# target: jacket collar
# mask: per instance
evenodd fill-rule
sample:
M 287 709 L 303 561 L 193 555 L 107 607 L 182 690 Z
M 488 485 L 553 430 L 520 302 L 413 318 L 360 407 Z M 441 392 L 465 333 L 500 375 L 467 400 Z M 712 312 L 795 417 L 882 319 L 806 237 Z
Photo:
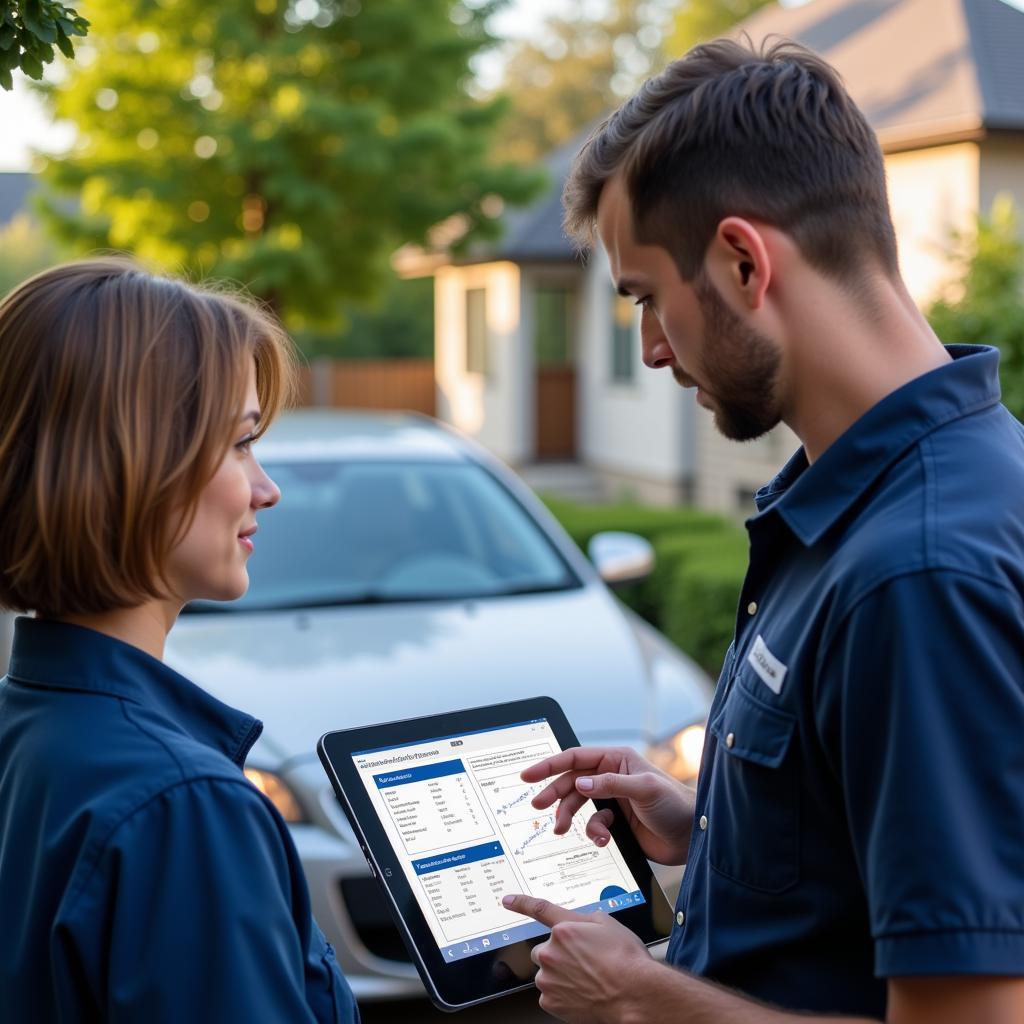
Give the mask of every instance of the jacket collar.
M 64 622 L 21 617 L 16 620 L 9 677 L 19 682 L 43 688 L 109 695 L 141 705 L 199 742 L 216 749 L 240 766 L 264 727 L 258 720 L 221 702 L 171 668 L 140 649 L 99 632 Z
M 947 349 L 954 360 L 905 384 L 869 410 L 845 432 L 810 466 L 802 447 L 774 479 L 754 495 L 759 514 L 748 520 L 749 527 L 766 517 L 778 515 L 805 546 L 814 545 L 905 451 L 942 425 L 998 403 L 1001 395 L 998 376 L 999 350 L 986 346 L 949 345 Z

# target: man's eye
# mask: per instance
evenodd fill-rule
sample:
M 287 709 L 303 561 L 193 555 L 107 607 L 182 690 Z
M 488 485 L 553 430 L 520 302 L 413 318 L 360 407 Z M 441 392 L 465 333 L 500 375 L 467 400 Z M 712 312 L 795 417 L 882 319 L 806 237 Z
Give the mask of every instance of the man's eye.
M 653 308 L 653 297 L 648 295 L 637 299 L 635 305 L 639 307 L 643 310 L 648 310 Z

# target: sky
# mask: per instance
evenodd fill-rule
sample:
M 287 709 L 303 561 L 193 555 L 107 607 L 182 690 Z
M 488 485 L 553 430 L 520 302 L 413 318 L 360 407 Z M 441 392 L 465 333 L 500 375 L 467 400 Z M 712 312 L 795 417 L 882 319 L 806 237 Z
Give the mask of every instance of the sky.
M 0 171 L 23 171 L 29 169 L 31 160 L 30 151 L 34 147 L 45 151 L 58 151 L 67 147 L 72 139 L 72 129 L 68 124 L 52 123 L 25 78 L 15 75 L 15 89 L 9 93 L 0 88 Z M 493 27 L 496 35 L 510 40 L 535 35 L 547 15 L 555 14 L 573 5 L 571 0 L 511 0 L 508 7 L 496 16 Z M 476 70 L 485 85 L 495 83 L 500 73 L 501 59 L 499 52 L 482 59 Z M 1005 0 L 1023 10 L 1024 0 Z M 584 0 L 599 4 L 601 0 Z

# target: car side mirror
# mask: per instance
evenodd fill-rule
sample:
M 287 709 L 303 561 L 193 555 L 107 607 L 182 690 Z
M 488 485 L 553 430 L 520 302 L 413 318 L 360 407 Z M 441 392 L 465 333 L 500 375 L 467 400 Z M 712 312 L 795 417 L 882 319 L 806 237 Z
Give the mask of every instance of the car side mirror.
M 647 540 L 635 534 L 615 531 L 596 533 L 588 543 L 588 555 L 601 577 L 609 586 L 616 587 L 641 581 L 653 571 L 655 560 L 653 547 Z

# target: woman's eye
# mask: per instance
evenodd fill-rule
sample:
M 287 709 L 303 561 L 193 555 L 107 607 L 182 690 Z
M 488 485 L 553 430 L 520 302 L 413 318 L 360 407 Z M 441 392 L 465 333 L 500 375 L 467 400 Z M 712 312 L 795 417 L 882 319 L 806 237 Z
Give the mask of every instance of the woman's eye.
M 234 447 L 241 453 L 246 454 L 250 451 L 255 440 L 253 436 L 250 435 L 236 443 Z

